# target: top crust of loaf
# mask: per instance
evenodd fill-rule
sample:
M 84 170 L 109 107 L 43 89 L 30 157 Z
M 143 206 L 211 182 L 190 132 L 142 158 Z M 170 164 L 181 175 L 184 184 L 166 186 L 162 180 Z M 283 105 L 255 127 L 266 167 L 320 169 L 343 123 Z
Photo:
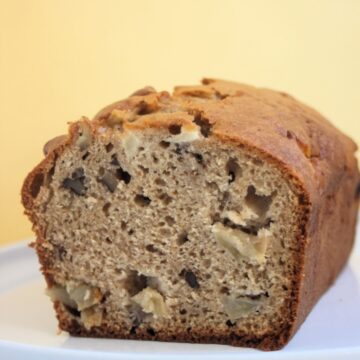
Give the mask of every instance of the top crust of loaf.
M 221 80 L 204 78 L 201 85 L 189 86 L 176 86 L 172 95 L 165 91 L 157 92 L 151 87 L 146 87 L 135 92 L 128 98 L 109 105 L 100 111 L 91 122 L 92 129 L 108 126 L 112 115 L 119 111 L 121 116 L 125 115 L 121 126 L 129 130 L 151 127 L 156 128 L 166 128 L 172 124 L 186 125 L 191 127 L 194 123 L 203 124 L 209 128 L 209 135 L 218 137 L 222 140 L 245 146 L 260 153 L 280 166 L 286 174 L 297 181 L 311 205 L 316 205 L 322 197 L 331 195 L 336 191 L 339 183 L 348 170 L 358 176 L 357 162 L 354 156 L 357 146 L 352 139 L 346 136 L 315 110 L 301 103 L 286 93 Z M 77 132 L 76 123 L 69 129 L 69 136 L 58 136 L 46 144 L 44 151 L 50 159 L 52 150 L 61 153 L 64 146 L 71 143 Z M 90 121 L 84 116 L 80 121 Z M 46 160 L 40 167 L 44 167 Z
M 357 146 L 351 139 L 342 133 L 320 114 L 311 108 L 299 102 L 286 93 L 239 84 L 233 82 L 203 78 L 202 85 L 192 86 L 177 86 L 172 95 L 166 92 L 157 93 L 151 87 L 140 90 L 127 99 L 115 103 L 101 110 L 94 118 L 95 122 L 101 123 L 109 118 L 114 109 L 130 111 L 135 111 L 143 106 L 153 106 L 154 110 L 148 109 L 150 115 L 128 123 L 129 128 L 165 127 L 180 118 L 188 117 L 189 114 L 199 116 L 211 126 L 211 134 L 226 141 L 230 141 L 254 148 L 283 165 L 289 173 L 299 180 L 306 190 L 312 203 L 316 203 L 321 196 L 326 196 L 335 191 L 338 183 L 347 169 L 354 170 L 357 166 L 354 156 Z M 174 109 L 178 108 L 180 112 L 161 112 L 171 107 Z
M 46 236 L 36 226 L 36 214 L 32 211 L 34 200 L 40 188 L 46 181 L 46 175 L 50 170 L 59 155 L 72 143 L 79 140 L 79 131 L 88 131 L 93 134 L 100 133 L 108 127 L 118 128 L 126 134 L 135 129 L 158 128 L 180 125 L 189 132 L 199 126 L 204 137 L 214 136 L 222 141 L 246 148 L 275 164 L 294 187 L 294 191 L 298 196 L 302 214 L 301 234 L 299 239 L 303 244 L 300 257 L 297 293 L 288 329 L 279 338 L 278 343 L 263 345 L 264 350 L 278 348 L 286 343 L 303 321 L 314 304 L 335 278 L 345 262 L 351 249 L 359 194 L 355 195 L 359 182 L 359 174 L 354 153 L 357 148 L 353 141 L 338 130 L 316 111 L 300 103 L 288 94 L 215 79 L 204 79 L 201 85 L 176 87 L 172 95 L 167 92 L 156 92 L 151 86 L 139 90 L 126 99 L 115 103 L 101 110 L 92 121 L 85 118 L 71 125 L 68 136 L 60 137 L 47 144 L 45 149 L 46 157 L 26 178 L 22 191 L 22 199 L 26 213 L 32 221 L 39 241 Z M 330 205 L 337 208 L 337 214 L 344 208 L 346 195 L 350 198 L 346 212 L 351 215 L 346 243 L 342 244 L 343 250 L 340 257 L 323 258 L 317 253 L 325 249 L 324 253 L 335 252 L 339 245 L 334 237 L 322 235 L 321 230 L 335 220 L 331 217 L 325 218 L 326 213 L 324 209 Z M 46 254 L 39 254 L 40 261 L 46 269 Z M 333 234 L 341 234 L 342 229 L 340 223 Z M 330 268 L 334 269 L 329 277 L 326 273 Z

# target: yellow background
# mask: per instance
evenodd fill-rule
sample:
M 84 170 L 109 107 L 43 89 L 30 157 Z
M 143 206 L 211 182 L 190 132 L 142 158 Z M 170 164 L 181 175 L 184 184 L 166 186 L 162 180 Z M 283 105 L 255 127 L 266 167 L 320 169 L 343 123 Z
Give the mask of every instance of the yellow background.
M 0 1 L 0 243 L 13 242 L 32 235 L 29 223 L 22 213 L 19 192 L 23 178 L 42 157 L 42 146 L 49 138 L 66 132 L 66 122 L 77 119 L 82 115 L 92 116 L 101 106 L 126 96 L 138 88 L 150 84 L 159 89 L 171 89 L 174 84 L 194 84 L 203 76 L 223 78 L 284 90 L 316 108 L 330 119 L 341 129 L 360 143 L 360 0 L 306 0 L 220 1 L 203 0 L 160 1 L 60 0 Z

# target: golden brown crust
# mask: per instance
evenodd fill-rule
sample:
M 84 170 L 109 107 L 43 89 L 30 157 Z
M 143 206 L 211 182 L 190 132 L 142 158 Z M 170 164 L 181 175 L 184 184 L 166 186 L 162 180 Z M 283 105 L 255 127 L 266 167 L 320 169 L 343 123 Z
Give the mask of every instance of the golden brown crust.
M 91 123 L 85 120 L 94 131 L 107 125 L 114 108 L 126 114 L 125 129 L 160 128 L 175 124 L 199 125 L 206 136 L 214 136 L 223 141 L 244 147 L 276 165 L 291 182 L 299 198 L 299 215 L 301 219 L 298 236 L 298 249 L 295 253 L 297 268 L 293 280 L 294 285 L 290 313 L 286 326 L 275 334 L 267 334 L 260 338 L 250 338 L 245 334 L 222 334 L 211 328 L 208 332 L 182 334 L 175 330 L 158 332 L 154 335 L 141 329 L 135 334 L 123 327 L 105 325 L 87 330 L 59 306 L 55 306 L 61 328 L 75 335 L 164 340 L 171 341 L 211 342 L 254 347 L 266 350 L 278 349 L 285 345 L 294 334 L 321 295 L 332 283 L 346 262 L 353 243 L 359 196 L 355 196 L 359 182 L 359 173 L 354 155 L 356 145 L 314 110 L 300 103 L 287 94 L 219 80 L 203 79 L 203 85 L 177 87 L 171 97 L 167 92 L 156 93 L 152 88 L 141 89 L 125 100 L 113 104 L 100 111 Z M 77 122 L 70 127 L 69 136 L 50 148 L 46 158 L 27 176 L 22 191 L 22 199 L 26 213 L 33 223 L 37 236 L 36 247 L 43 273 L 51 285 L 51 253 L 42 247 L 44 236 L 36 225 L 36 216 L 32 210 L 34 200 L 59 155 L 71 143 L 77 132 Z

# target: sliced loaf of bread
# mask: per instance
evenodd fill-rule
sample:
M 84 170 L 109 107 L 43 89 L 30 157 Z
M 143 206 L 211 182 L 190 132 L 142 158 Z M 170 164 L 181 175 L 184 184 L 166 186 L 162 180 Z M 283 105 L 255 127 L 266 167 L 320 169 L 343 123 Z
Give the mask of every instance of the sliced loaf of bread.
M 46 157 L 26 178 L 22 192 L 23 203 L 37 237 L 34 243 L 61 328 L 73 335 L 86 336 L 232 344 L 269 350 L 278 349 L 288 342 L 323 292 L 331 285 L 346 261 L 353 243 L 359 196 L 359 175 L 354 153 L 357 146 L 315 111 L 286 94 L 225 81 L 206 79 L 198 86 L 176 87 L 172 95 L 147 87 L 136 92 L 128 98 L 104 108 L 92 121 L 85 118 L 71 124 L 68 135 L 55 138 L 45 146 Z

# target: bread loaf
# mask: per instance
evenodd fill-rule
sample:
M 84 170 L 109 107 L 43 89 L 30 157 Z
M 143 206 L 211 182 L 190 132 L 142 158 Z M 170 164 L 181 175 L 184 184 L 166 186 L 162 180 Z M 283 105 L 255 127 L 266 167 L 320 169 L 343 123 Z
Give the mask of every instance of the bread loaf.
M 219 80 L 204 79 L 202 85 L 176 87 L 172 95 L 149 87 L 139 90 L 126 99 L 106 107 L 92 120 L 85 118 L 71 124 L 68 135 L 55 138 L 45 146 L 46 157 L 27 177 L 22 188 L 22 201 L 36 233 L 35 247 L 61 329 L 78 336 L 229 344 L 271 350 L 282 348 L 294 334 L 318 299 L 333 282 L 346 262 L 353 244 L 359 197 L 359 174 L 354 154 L 357 146 L 319 114 L 287 94 Z

